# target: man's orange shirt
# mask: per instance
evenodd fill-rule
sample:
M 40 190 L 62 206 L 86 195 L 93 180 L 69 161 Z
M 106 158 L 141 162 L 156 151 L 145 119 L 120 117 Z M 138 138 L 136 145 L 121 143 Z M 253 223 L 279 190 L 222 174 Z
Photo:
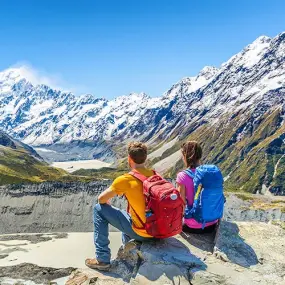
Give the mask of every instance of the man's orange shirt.
M 137 229 L 143 227 L 139 219 L 140 218 L 142 222 L 146 223 L 145 210 L 145 200 L 143 192 L 142 182 L 135 178 L 129 174 L 125 174 L 115 179 L 111 186 L 111 190 L 115 192 L 118 195 L 125 195 L 129 203 L 130 207 L 130 213 L 133 224 L 133 230 L 139 235 L 145 237 L 153 237 L 146 233 L 146 229 Z M 149 169 L 144 168 L 140 168 L 135 170 L 147 177 L 153 176 L 153 171 Z M 139 215 L 139 218 L 136 216 Z

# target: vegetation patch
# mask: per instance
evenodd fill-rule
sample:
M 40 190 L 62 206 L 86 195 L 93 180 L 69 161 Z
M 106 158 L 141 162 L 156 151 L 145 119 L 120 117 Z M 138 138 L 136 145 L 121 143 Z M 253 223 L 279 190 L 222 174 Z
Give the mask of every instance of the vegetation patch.
M 88 178 L 97 179 L 108 179 L 113 180 L 117 177 L 124 174 L 128 173 L 130 171 L 127 169 L 121 169 L 117 168 L 117 169 L 106 167 L 99 169 L 81 169 L 76 171 L 72 173 L 72 175 L 90 177 Z
M 26 150 L 21 148 L 17 149 L 12 149 L 8 147 L 0 146 L 1 151 L 0 160 L 0 185 L 14 184 L 31 183 L 39 183 L 47 181 L 57 181 L 70 182 L 75 181 L 88 182 L 92 180 L 90 177 L 86 177 L 75 175 L 71 175 L 62 169 L 52 167 L 45 162 L 37 158 L 32 155 Z
M 262 199 L 256 199 L 258 200 L 254 200 L 250 207 L 252 209 L 267 210 L 280 209 L 280 210 L 283 214 L 285 211 L 285 204 L 283 203 L 277 204 L 279 203 L 266 202 Z
M 257 123 L 254 121 L 248 121 L 249 113 L 235 114 L 235 117 L 229 122 L 227 115 L 214 125 L 206 122 L 197 128 L 190 124 L 188 128 L 185 132 L 189 134 L 182 140 L 176 143 L 173 147 L 168 149 L 161 157 L 152 161 L 152 165 L 158 161 L 172 154 L 179 149 L 181 142 L 189 140 L 196 140 L 202 145 L 203 151 L 202 163 L 207 164 L 215 164 L 219 166 L 223 173 L 224 177 L 229 176 L 225 183 L 225 190 L 228 192 L 234 192 L 261 193 L 263 186 L 278 191 L 285 191 L 285 147 L 283 141 L 285 137 L 285 125 L 280 125 L 281 109 L 275 111 L 266 113 Z M 164 175 L 175 179 L 178 172 L 184 168 L 182 160 L 179 160 L 173 167 L 172 165 Z
M 52 180 L 58 180 L 67 174 L 64 170 L 51 167 L 46 163 L 31 155 L 24 149 L 13 149 L 6 147 L 1 147 L 2 154 L 0 157 L 0 185 L 28 182 L 40 182 Z
M 235 196 L 240 199 L 244 201 L 250 201 L 254 200 L 254 197 L 252 195 L 244 193 L 236 193 Z

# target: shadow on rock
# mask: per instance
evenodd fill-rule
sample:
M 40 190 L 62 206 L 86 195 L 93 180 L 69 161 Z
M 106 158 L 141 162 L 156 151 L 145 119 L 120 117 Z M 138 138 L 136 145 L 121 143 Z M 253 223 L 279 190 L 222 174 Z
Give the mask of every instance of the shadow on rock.
M 249 267 L 258 264 L 258 259 L 256 254 L 254 250 L 251 246 L 247 244 L 240 234 L 237 224 L 230 222 L 222 221 L 218 234 L 214 252 L 217 257 L 226 262 L 230 261 L 230 262 L 234 263 L 243 267 Z
M 170 281 L 174 284 L 189 284 L 190 276 L 190 270 L 195 269 L 197 271 L 206 269 L 206 264 L 202 260 L 195 256 L 185 244 L 175 238 L 170 238 L 154 242 L 143 243 L 140 249 L 142 261 L 137 273 L 135 280 L 140 284 L 146 284 L 150 281 L 154 284 L 166 284 Z
M 130 242 L 120 248 L 117 257 L 112 263 L 111 268 L 109 272 L 101 272 L 89 269 L 77 270 L 69 279 L 66 284 L 72 285 L 87 284 L 92 284 L 93 280 L 97 280 L 96 284 L 101 282 L 105 284 L 119 285 L 127 283 L 136 285 L 145 284 L 173 284 L 188 285 L 193 271 L 205 270 L 206 266 L 203 261 L 191 253 L 188 247 L 176 238 L 169 238 L 164 240 L 140 243 L 136 242 Z
M 198 234 L 183 232 L 180 234 L 182 238 L 186 240 L 189 244 L 203 251 L 211 252 L 212 253 L 214 249 L 215 244 L 214 243 L 216 233 L 215 231 L 212 233 Z

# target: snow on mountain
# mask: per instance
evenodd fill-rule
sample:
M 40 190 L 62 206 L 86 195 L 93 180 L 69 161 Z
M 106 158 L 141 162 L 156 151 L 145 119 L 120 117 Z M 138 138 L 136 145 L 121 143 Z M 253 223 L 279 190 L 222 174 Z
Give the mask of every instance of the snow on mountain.
M 54 148 L 64 145 L 66 152 L 70 143 L 77 153 L 87 145 L 93 147 L 88 154 L 97 158 L 104 157 L 104 151 L 110 151 L 108 156 L 112 156 L 112 147 L 132 139 L 140 139 L 152 143 L 165 140 L 176 135 L 183 135 L 190 127 L 208 122 L 215 124 L 221 116 L 229 116 L 242 110 L 246 113 L 256 112 L 256 118 L 260 116 L 273 106 L 284 106 L 285 62 L 285 32 L 274 38 L 260 37 L 218 68 L 208 66 L 202 69 L 197 76 L 184 78 L 175 84 L 159 98 L 151 98 L 144 93 L 132 93 L 126 96 L 120 96 L 113 100 L 108 100 L 88 95 L 77 97 L 70 93 L 53 89 L 46 85 L 37 85 L 32 82 L 32 76 L 26 76 L 27 72 L 23 69 L 12 68 L 0 73 L 0 128 L 28 144 L 36 146 L 47 146 Z
M 111 101 L 96 98 L 91 95 L 83 95 L 77 98 L 72 94 L 54 90 L 45 85 L 34 85 L 24 77 L 26 70 L 21 68 L 12 68 L 0 73 L 0 89 L 1 87 L 0 113 L 1 127 L 16 137 L 21 139 L 26 143 L 33 145 L 47 145 L 55 143 L 66 143 L 77 140 L 91 140 L 96 141 L 107 140 L 111 140 L 113 136 L 117 136 L 124 132 L 127 127 L 133 125 L 142 118 L 147 111 L 156 110 L 169 103 L 172 98 L 171 94 L 166 94 L 163 99 L 159 98 L 151 98 L 144 93 L 139 94 L 133 93 L 126 96 L 121 96 Z M 198 76 L 185 79 L 175 85 L 178 86 L 185 85 L 188 92 L 192 92 L 204 85 L 209 81 L 210 75 L 216 70 L 213 68 L 205 68 Z M 173 89 L 174 97 L 177 92 Z
M 214 77 L 219 71 L 219 69 L 215 67 L 210 66 L 206 66 L 201 70 L 197 76 L 193 77 L 186 77 L 184 78 L 180 81 L 173 85 L 173 87 L 165 93 L 163 97 L 165 98 L 172 99 L 176 96 L 177 96 L 177 93 L 191 93 L 208 84 Z
M 230 65 L 242 65 L 247 68 L 250 68 L 259 62 L 259 61 L 269 49 L 271 41 L 271 38 L 266 36 L 262 36 L 258 38 L 253 42 L 253 43 L 249 45 L 241 52 L 236 55 L 235 55 L 228 61 L 224 64 L 223 63 L 223 67 L 226 67 Z

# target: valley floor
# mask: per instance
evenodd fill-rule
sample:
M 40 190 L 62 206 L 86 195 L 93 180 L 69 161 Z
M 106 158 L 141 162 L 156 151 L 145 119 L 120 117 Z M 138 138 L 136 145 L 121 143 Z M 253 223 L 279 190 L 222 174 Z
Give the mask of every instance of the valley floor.
M 0 267 L 17 265 L 23 263 L 35 263 L 39 266 L 44 267 L 62 268 L 73 267 L 79 267 L 81 268 L 85 266 L 85 259 L 89 257 L 94 257 L 95 250 L 93 240 L 93 233 L 90 232 L 86 233 L 42 234 L 26 234 L 4 235 L 0 236 Z M 111 243 L 110 246 L 114 258 L 121 244 L 121 234 L 118 232 L 111 232 L 110 236 Z
M 99 160 L 80 160 L 78 161 L 73 161 L 57 162 L 53 162 L 51 165 L 54 167 L 61 168 L 71 173 L 72 172 L 73 172 L 80 169 L 97 169 L 110 166 L 110 164 Z
M 11 285 L 17 284 L 30 285 L 41 283 L 40 279 L 35 272 L 39 271 L 39 275 L 43 272 L 48 271 L 51 276 L 54 275 L 54 278 L 50 277 L 49 280 L 53 280 L 54 284 L 63 285 L 67 280 L 69 275 L 74 268 L 86 268 L 85 263 L 85 259 L 89 257 L 94 257 L 94 252 L 93 233 L 89 232 L 87 233 L 70 233 L 26 234 L 0 235 L 0 284 Z M 111 242 L 110 246 L 112 254 L 112 258 L 115 258 L 121 243 L 121 234 L 118 232 L 110 232 L 110 238 Z

